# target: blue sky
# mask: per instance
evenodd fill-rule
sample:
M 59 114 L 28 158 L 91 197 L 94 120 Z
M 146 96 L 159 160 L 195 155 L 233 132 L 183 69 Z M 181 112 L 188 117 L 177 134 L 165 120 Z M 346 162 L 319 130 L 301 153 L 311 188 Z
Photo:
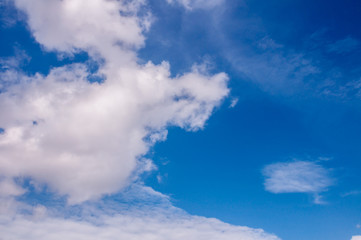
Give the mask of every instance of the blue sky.
M 361 240 L 361 162 L 361 59 L 360 1 L 295 1 L 169 0 L 125 1 L 45 0 L 0 1 L 1 20 L 0 31 L 0 110 L 0 196 L 2 200 L 0 229 L 6 239 L 22 239 L 25 235 L 33 239 L 55 239 L 59 236 L 68 239 L 253 239 L 330 239 Z

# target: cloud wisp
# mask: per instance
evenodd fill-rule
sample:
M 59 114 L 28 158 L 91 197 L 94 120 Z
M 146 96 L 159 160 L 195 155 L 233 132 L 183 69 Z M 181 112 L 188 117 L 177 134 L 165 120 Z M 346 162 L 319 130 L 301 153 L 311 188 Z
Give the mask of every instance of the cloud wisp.
M 173 4 L 177 3 L 184 7 L 184 8 L 188 10 L 201 9 L 211 9 L 224 3 L 224 0 L 167 0 L 168 3 Z
M 321 29 L 313 33 L 304 36 L 301 44 L 296 47 L 278 36 L 273 31 L 270 23 L 265 23 L 263 17 L 249 14 L 250 9 L 245 2 L 242 6 L 239 2 L 236 8 L 233 4 L 219 6 L 217 14 L 213 14 L 208 26 L 210 34 L 219 48 L 219 53 L 223 59 L 227 60 L 232 67 L 241 78 L 254 84 L 264 91 L 275 95 L 292 96 L 302 95 L 306 92 L 308 96 L 322 97 L 326 96 L 340 98 L 359 98 L 358 91 L 355 95 L 355 90 L 359 90 L 357 86 L 351 86 L 360 79 L 359 66 L 357 55 L 360 50 L 360 40 L 351 35 L 346 35 L 338 40 L 326 37 L 328 31 Z M 351 62 L 344 67 L 339 59 Z M 234 37 L 234 28 L 238 29 L 240 36 Z M 280 28 L 288 26 L 280 24 Z M 241 16 L 236 18 L 232 16 Z
M 346 53 L 356 50 L 360 45 L 360 41 L 349 36 L 345 38 L 337 41 L 328 45 L 327 48 L 329 52 L 331 52 L 339 54 Z
M 281 162 L 272 164 L 265 166 L 262 172 L 265 178 L 264 186 L 267 191 L 277 194 L 282 193 L 309 193 L 314 194 L 315 198 L 315 203 L 321 203 L 319 193 L 326 191 L 333 183 L 333 181 L 328 170 L 322 166 L 316 163 L 308 161 L 294 161 L 292 162 Z

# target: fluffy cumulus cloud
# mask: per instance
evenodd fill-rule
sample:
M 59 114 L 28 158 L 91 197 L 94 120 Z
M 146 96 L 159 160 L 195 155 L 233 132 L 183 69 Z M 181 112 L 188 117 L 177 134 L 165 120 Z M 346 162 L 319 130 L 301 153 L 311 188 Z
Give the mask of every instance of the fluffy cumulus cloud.
M 264 186 L 267 191 L 274 193 L 311 193 L 316 194 L 327 190 L 327 188 L 333 184 L 333 182 L 329 175 L 329 170 L 316 163 L 307 161 L 295 161 L 291 162 L 284 162 L 271 164 L 266 166 L 263 170 L 263 174 L 265 178 Z M 320 201 L 316 197 L 315 202 Z
M 150 21 L 150 16 L 146 14 L 140 18 L 137 13 L 143 4 L 143 0 L 123 1 L 117 1 L 91 0 L 93 1 L 79 0 L 74 1 L 68 0 L 63 1 L 55 0 L 37 0 L 33 1 L 19 0 L 15 0 L 15 5 L 27 14 L 27 21 L 36 40 L 48 49 L 53 50 L 70 52 L 79 49 L 85 50 L 92 53 L 99 53 L 110 60 L 111 56 L 118 58 L 117 54 L 121 51 L 132 48 L 137 48 L 143 45 L 144 41 L 143 31 L 149 27 Z M 128 60 L 128 56 L 121 57 Z M 118 45 L 123 47 L 115 47 Z
M 353 236 L 351 240 L 361 240 L 361 236 Z
M 8 113 L 0 117 L 1 126 L 6 130 L 0 137 L 1 163 L 1 174 L 7 177 L 29 176 L 42 183 L 46 183 L 61 194 L 68 194 L 71 201 L 83 201 L 102 194 L 115 192 L 125 184 L 137 166 L 137 158 L 146 153 L 150 145 L 166 136 L 165 126 L 174 125 L 190 129 L 201 128 L 213 109 L 227 92 L 224 74 L 208 77 L 202 75 L 195 70 L 176 79 L 170 79 L 168 63 L 157 66 L 150 63 L 131 69 L 119 69 L 113 78 L 109 78 L 102 84 L 95 83 L 91 84 L 87 81 L 87 72 L 83 65 L 74 65 L 53 69 L 48 76 L 23 77 L 24 82 L 9 87 L 0 97 L 0 110 Z
M 6 178 L 29 177 L 42 184 L 47 184 L 53 190 L 63 195 L 68 195 L 70 202 L 75 203 L 116 192 L 131 181 L 132 174 L 146 162 L 139 159 L 155 142 L 166 139 L 166 126 L 172 125 L 192 130 L 202 128 L 212 111 L 228 93 L 226 73 L 210 75 L 196 65 L 192 71 L 174 78 L 170 78 L 170 67 L 167 62 L 157 65 L 150 63 L 138 65 L 135 50 L 144 44 L 143 32 L 147 30 L 150 14 L 145 13 L 139 16 L 138 12 L 142 7 L 142 1 L 107 1 L 101 0 L 87 1 L 81 0 L 49 1 L 39 0 L 33 1 L 15 0 L 16 6 L 26 13 L 29 27 L 35 38 L 45 49 L 57 51 L 62 54 L 74 54 L 80 51 L 85 51 L 101 65 L 96 74 L 105 79 L 103 83 L 91 83 L 87 80 L 91 74 L 85 64 L 71 64 L 52 69 L 48 75 L 25 76 L 11 69 L 2 73 L 2 81 L 6 83 L 0 98 L 0 110 L 7 113 L 0 116 L 0 127 L 5 131 L 0 135 L 1 167 L 0 174 Z

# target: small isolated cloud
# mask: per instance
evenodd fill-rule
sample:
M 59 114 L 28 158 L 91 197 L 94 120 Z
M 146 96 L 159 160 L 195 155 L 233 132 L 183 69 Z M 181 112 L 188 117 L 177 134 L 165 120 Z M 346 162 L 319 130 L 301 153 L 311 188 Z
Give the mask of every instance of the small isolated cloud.
M 361 235 L 357 235 L 359 236 L 353 236 L 351 240 L 361 240 Z
M 316 163 L 308 161 L 294 161 L 292 162 L 283 162 L 271 164 L 266 166 L 263 170 L 263 174 L 265 178 L 264 186 L 267 191 L 274 193 L 312 193 L 316 196 L 315 199 L 315 203 L 321 203 L 320 197 L 318 193 L 326 191 L 328 187 L 332 185 L 333 182 L 329 175 L 329 170 Z
M 237 104 L 239 100 L 238 98 L 233 98 L 231 101 L 230 106 L 229 104 L 229 108 L 234 108 Z
M 327 46 L 327 50 L 330 52 L 333 52 L 338 54 L 350 52 L 356 49 L 360 46 L 360 41 L 351 37 L 346 37 L 346 38 L 339 40 Z

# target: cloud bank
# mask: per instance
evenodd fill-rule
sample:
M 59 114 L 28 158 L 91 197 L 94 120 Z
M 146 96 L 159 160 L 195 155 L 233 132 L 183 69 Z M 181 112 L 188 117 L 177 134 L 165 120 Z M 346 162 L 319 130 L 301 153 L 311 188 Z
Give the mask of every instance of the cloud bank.
M 59 218 L 51 218 L 45 217 L 40 220 L 34 221 L 22 218 L 23 219 L 16 218 L 6 225 L 0 225 L 3 239 L 55 240 L 65 239 L 74 240 L 95 240 L 102 239 L 107 240 L 122 239 L 137 240 L 141 239 L 146 240 L 179 240 L 183 239 L 196 240 L 204 239 L 255 240 L 277 240 L 278 238 L 274 236 L 266 234 L 261 230 L 257 230 L 244 227 L 237 227 L 223 223 L 215 219 L 209 219 L 201 217 L 190 216 L 186 217 L 173 219 L 167 216 L 155 216 L 139 217 L 128 215 L 118 215 L 111 217 L 104 217 L 101 226 L 82 221 L 70 220 L 66 220 Z
M 50 208 L 40 205 L 31 207 L 27 205 L 23 206 L 16 205 L 12 205 L 13 211 L 11 214 L 11 204 L 8 204 L 5 214 L 0 215 L 0 224 L 1 238 L 6 239 L 53 240 L 63 239 L 76 240 L 97 240 L 102 239 L 117 240 L 115 239 L 144 240 L 175 240 L 188 239 L 192 240 L 207 239 L 222 240 L 220 239 L 239 240 L 280 240 L 275 235 L 265 233 L 263 230 L 236 226 L 224 223 L 216 219 L 202 217 L 189 215 L 181 210 L 171 206 L 165 197 L 147 188 L 138 187 L 134 189 L 138 194 L 141 193 L 149 202 L 153 201 L 153 205 L 139 205 L 126 203 L 122 205 L 118 202 L 112 201 L 103 201 L 99 202 L 95 205 L 90 203 L 75 207 L 78 214 L 73 213 L 74 209 L 67 207 Z M 21 215 L 19 210 L 27 213 Z M 128 194 L 133 194 L 131 190 Z M 2 200 L 2 205 L 6 202 Z M 68 215 L 69 212 L 73 214 Z
M 166 215 L 144 216 L 134 216 L 129 214 L 125 215 L 119 215 L 103 217 L 101 226 L 83 221 L 69 220 L 65 220 L 61 218 L 55 218 L 43 217 L 42 219 L 33 221 L 32 219 L 16 218 L 7 223 L 7 225 L 0 225 L 3 239 L 55 240 L 65 239 L 74 240 L 97 240 L 101 239 L 108 240 L 122 239 L 135 240 L 164 240 L 180 240 L 184 239 L 195 240 L 215 239 L 244 240 L 277 240 L 278 238 L 272 235 L 266 234 L 261 230 L 257 230 L 244 227 L 236 227 L 219 221 L 215 219 L 208 219 L 203 217 L 187 216 L 175 219 Z

